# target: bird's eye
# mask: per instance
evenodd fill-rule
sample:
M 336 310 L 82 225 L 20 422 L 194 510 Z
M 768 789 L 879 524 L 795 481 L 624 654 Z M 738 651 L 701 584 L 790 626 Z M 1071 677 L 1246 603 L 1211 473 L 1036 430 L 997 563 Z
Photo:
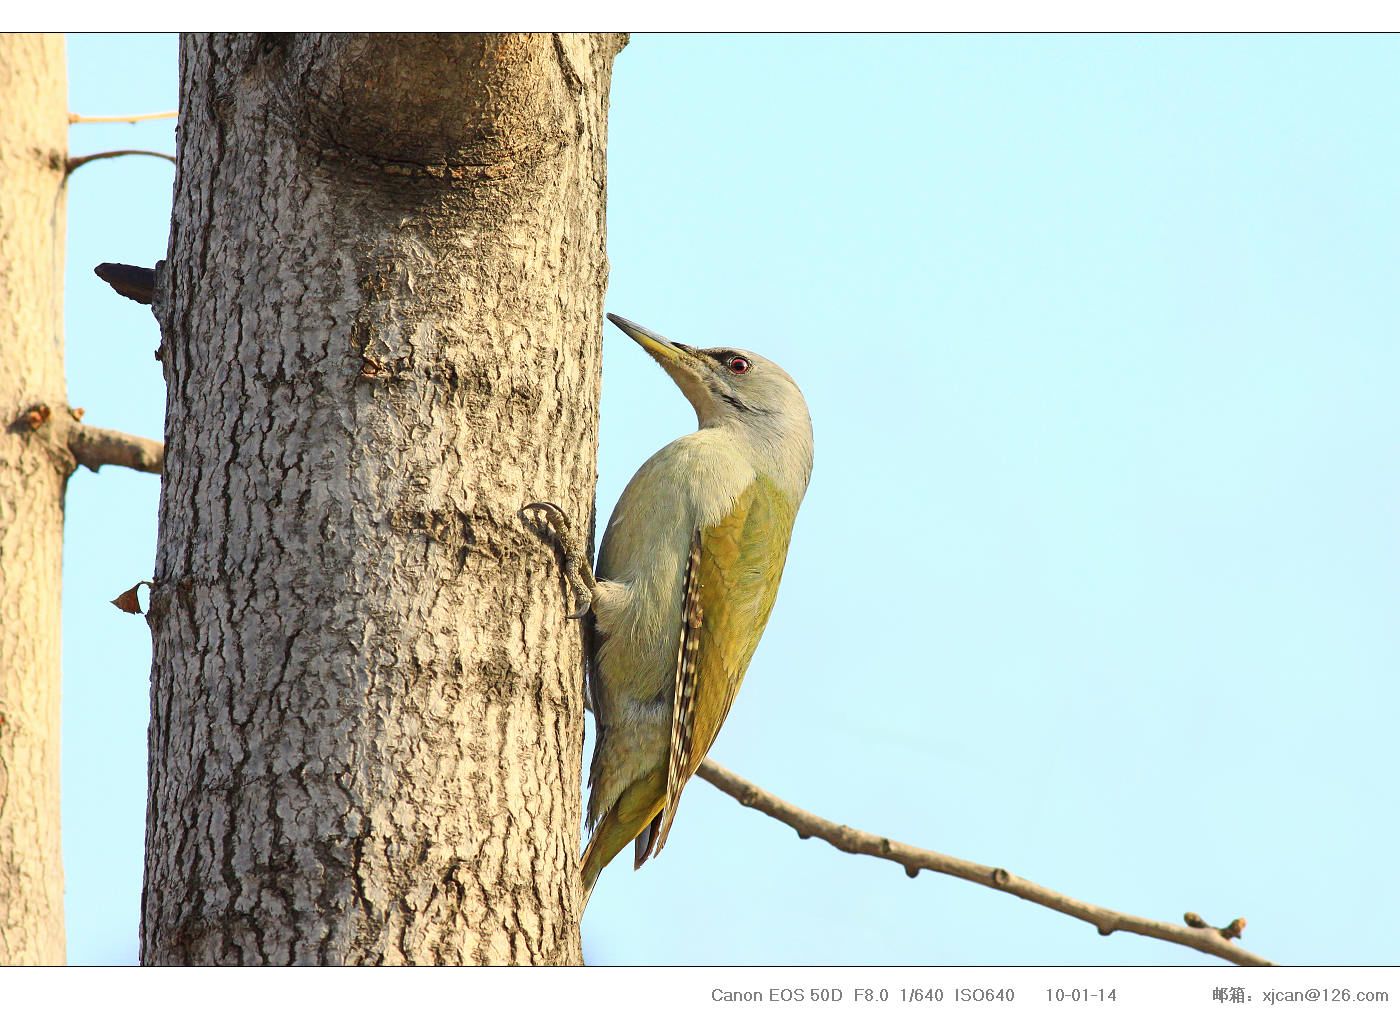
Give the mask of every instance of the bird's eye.
M 728 368 L 732 373 L 741 375 L 748 372 L 752 367 L 751 361 L 741 356 L 735 355 L 730 357 L 725 361 Z

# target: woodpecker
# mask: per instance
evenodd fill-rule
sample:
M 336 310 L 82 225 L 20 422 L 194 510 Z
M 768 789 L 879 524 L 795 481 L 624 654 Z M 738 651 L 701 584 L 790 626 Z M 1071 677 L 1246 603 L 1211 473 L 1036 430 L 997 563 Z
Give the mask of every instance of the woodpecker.
M 589 777 L 588 824 L 592 834 L 581 860 L 586 904 L 601 871 L 631 841 L 636 869 L 666 844 L 683 789 L 705 757 L 729 711 L 773 607 L 797 511 L 808 486 L 813 460 L 813 436 L 807 404 L 795 381 L 775 363 L 738 347 L 692 348 L 610 313 L 607 318 L 648 352 L 679 387 L 696 412 L 699 429 L 668 444 L 648 460 L 627 485 L 603 534 L 595 576 L 582 545 L 570 545 L 568 518 L 553 504 L 539 504 L 564 547 L 570 582 L 585 603 L 573 616 L 594 615 L 595 633 L 589 667 L 589 696 L 598 732 Z

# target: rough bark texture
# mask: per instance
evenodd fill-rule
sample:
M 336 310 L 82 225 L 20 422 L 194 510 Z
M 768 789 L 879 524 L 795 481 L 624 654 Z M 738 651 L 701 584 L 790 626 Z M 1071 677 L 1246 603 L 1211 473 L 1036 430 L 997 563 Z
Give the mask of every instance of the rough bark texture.
M 0 35 L 0 412 L 0 647 L 0 964 L 61 964 L 65 959 L 59 801 L 60 609 L 63 496 L 74 459 L 52 436 L 49 413 L 67 406 L 63 368 L 62 287 L 65 218 L 64 185 L 67 121 L 64 51 L 61 36 Z M 52 406 L 30 417 L 27 413 L 37 405 Z
M 155 293 L 169 393 L 158 555 L 150 615 L 154 646 L 143 958 L 146 963 L 578 963 L 582 630 L 569 622 L 555 554 L 516 517 L 526 500 L 551 498 L 587 524 L 593 500 L 603 287 L 606 98 L 618 36 L 187 36 L 182 43 L 178 171 L 171 240 Z

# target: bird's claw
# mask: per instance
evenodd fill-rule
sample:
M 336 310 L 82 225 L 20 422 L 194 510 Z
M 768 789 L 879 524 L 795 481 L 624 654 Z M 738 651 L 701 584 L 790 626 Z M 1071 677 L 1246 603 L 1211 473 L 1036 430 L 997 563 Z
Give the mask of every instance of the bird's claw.
M 566 615 L 566 619 L 575 620 L 585 618 L 591 609 L 595 584 L 592 569 L 582 549 L 575 541 L 567 513 L 558 505 L 548 501 L 537 501 L 526 504 L 518 513 L 524 520 L 527 511 L 538 510 L 544 513 L 548 529 L 564 555 L 565 575 L 571 590 L 584 602 L 576 612 Z
M 525 504 L 518 513 L 523 516 L 526 511 L 533 510 L 543 511 L 549 519 L 551 529 L 558 531 L 568 532 L 570 527 L 567 515 L 563 509 L 555 503 L 547 501 L 536 501 Z

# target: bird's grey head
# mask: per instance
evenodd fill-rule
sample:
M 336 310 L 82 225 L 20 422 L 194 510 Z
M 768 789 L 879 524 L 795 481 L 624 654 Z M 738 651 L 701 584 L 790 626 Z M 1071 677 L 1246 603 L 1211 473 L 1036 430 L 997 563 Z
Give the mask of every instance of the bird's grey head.
M 805 400 L 793 379 L 777 364 L 757 354 L 735 347 L 696 348 L 681 344 L 617 315 L 608 314 L 608 319 L 637 342 L 654 358 L 679 386 L 695 410 L 701 428 L 729 424 L 752 430 L 778 432 L 795 427 L 811 431 Z

